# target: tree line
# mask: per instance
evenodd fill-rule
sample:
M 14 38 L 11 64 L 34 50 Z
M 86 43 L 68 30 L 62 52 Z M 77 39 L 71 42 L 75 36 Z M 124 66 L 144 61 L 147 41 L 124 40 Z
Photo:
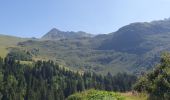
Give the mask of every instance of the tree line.
M 7 57 L 3 59 L 1 57 L 0 60 L 0 99 L 3 100 L 64 100 L 70 95 L 76 92 L 77 92 L 93 88 L 96 89 L 100 90 L 117 91 L 128 91 L 132 89 L 132 85 L 136 82 L 136 76 L 130 75 L 126 73 L 118 73 L 118 74 L 114 76 L 110 73 L 109 72 L 106 76 L 96 74 L 91 72 L 83 72 L 85 73 L 74 72 L 64 68 L 65 67 L 58 67 L 60 66 L 52 61 L 37 61 L 32 64 L 20 64 L 20 60 L 16 60 L 13 58 Z

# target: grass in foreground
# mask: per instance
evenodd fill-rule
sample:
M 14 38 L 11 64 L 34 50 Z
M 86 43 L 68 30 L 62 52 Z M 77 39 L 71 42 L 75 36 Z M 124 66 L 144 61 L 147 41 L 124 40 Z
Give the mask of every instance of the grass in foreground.
M 67 100 L 147 100 L 147 95 L 143 93 L 141 94 L 132 94 L 132 92 L 123 93 L 119 93 L 104 91 L 95 90 L 91 89 L 91 90 L 84 91 L 82 92 L 76 93 L 68 97 Z
M 125 98 L 118 93 L 113 92 L 103 91 L 95 90 L 91 89 L 91 90 L 84 91 L 79 93 L 76 93 L 70 96 L 69 96 L 67 100 L 127 100 Z

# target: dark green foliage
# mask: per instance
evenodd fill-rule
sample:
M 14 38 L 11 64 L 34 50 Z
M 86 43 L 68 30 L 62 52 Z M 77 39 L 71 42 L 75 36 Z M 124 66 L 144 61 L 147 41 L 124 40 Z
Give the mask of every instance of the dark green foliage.
M 28 61 L 32 60 L 32 56 L 30 52 L 28 51 L 26 51 L 18 49 L 13 49 L 8 53 L 7 57 L 9 57 L 17 60 Z
M 81 74 L 68 70 L 64 69 L 66 68 L 60 68 L 56 63 L 55 65 L 53 61 L 38 61 L 31 65 L 24 65 L 12 58 L 8 57 L 4 59 L 4 60 L 0 58 L 0 98 L 3 100 L 63 100 L 70 95 L 76 92 L 83 91 L 83 90 L 93 88 L 102 90 L 117 91 L 127 91 L 131 90 L 131 85 L 135 82 L 136 78 L 137 77 L 124 73 L 113 76 L 110 73 L 106 76 L 96 75 L 98 74 L 88 72 L 82 73 Z
M 140 92 L 147 91 L 149 95 L 149 99 L 152 100 L 170 100 L 170 55 L 169 53 L 165 53 L 165 55 L 164 53 L 161 59 L 160 64 L 161 65 L 159 65 L 154 69 L 155 70 L 147 74 L 140 78 L 138 82 L 135 84 L 134 89 Z

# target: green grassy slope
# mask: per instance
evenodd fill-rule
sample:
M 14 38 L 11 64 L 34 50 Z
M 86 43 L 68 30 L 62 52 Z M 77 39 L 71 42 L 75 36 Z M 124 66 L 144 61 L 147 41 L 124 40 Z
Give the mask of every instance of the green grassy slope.
M 29 41 L 21 43 L 20 46 L 21 48 L 26 49 L 31 52 L 33 52 L 36 50 L 37 50 L 36 54 L 33 58 L 34 60 L 39 59 L 43 60 L 47 60 L 51 59 L 51 60 L 55 61 L 64 66 L 69 66 L 71 69 L 76 70 L 87 70 L 94 71 L 98 73 L 106 74 L 109 72 L 116 73 L 124 71 L 128 71 L 128 67 L 129 68 L 133 65 L 136 58 L 136 55 L 118 52 L 113 51 L 109 51 L 105 50 L 105 51 L 100 50 L 96 50 L 91 47 L 91 43 L 89 39 L 73 39 L 75 40 L 71 40 L 51 41 Z
M 57 62 L 62 65 L 71 67 L 74 70 L 88 70 L 93 71 L 99 73 L 106 74 L 109 72 L 114 73 L 123 72 L 121 71 L 134 72 L 145 71 L 147 70 L 156 64 L 159 60 L 160 53 L 163 51 L 170 50 L 170 44 L 169 46 L 170 38 L 170 33 L 165 33 L 167 34 L 162 34 L 150 35 L 146 37 L 145 36 L 145 41 L 141 43 L 140 47 L 150 49 L 144 53 L 140 54 L 134 54 L 126 52 L 121 52 L 113 50 L 99 50 L 94 47 L 99 43 L 95 42 L 91 42 L 93 41 L 97 41 L 89 38 L 79 39 L 69 39 L 54 41 L 40 41 L 42 40 L 34 41 L 29 41 L 23 42 L 20 46 L 24 49 L 26 49 L 32 52 L 33 51 L 38 50 L 37 54 L 38 55 L 34 56 L 35 61 L 37 59 L 46 60 L 50 59 Z
M 5 57 L 8 52 L 8 48 L 13 47 L 15 47 L 19 41 L 20 42 L 27 40 L 28 39 L 21 38 L 10 36 L 4 35 L 0 35 L 0 55 L 1 57 Z

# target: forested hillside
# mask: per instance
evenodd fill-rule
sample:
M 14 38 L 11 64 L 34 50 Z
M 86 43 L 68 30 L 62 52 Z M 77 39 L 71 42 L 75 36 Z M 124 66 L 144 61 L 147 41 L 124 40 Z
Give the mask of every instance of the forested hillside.
M 120 73 L 114 76 L 113 76 L 109 73 L 105 76 L 94 74 L 96 73 L 86 72 L 82 73 L 70 71 L 70 70 L 64 68 L 60 68 L 57 63 L 56 65 L 53 61 L 39 61 L 35 62 L 32 64 L 20 64 L 20 61 L 9 57 L 8 57 L 4 59 L 0 58 L 0 99 L 3 100 L 63 100 L 70 95 L 76 92 L 82 91 L 84 90 L 93 88 L 94 89 L 113 91 L 128 91 L 132 89 L 132 83 L 133 85 L 136 81 L 136 76 L 125 74 L 127 73 Z

